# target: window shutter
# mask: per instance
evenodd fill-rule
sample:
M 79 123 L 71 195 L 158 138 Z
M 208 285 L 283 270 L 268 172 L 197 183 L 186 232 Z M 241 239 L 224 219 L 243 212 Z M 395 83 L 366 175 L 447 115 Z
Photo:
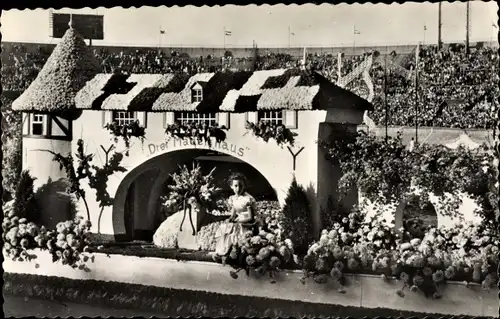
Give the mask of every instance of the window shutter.
M 49 121 L 51 120 L 49 116 L 45 114 L 43 116 L 43 135 L 46 136 L 51 135 L 51 132 L 49 132 L 49 125 L 50 125 Z
M 258 112 L 247 112 L 246 115 L 246 121 L 257 124 L 258 122 Z
M 113 119 L 113 112 L 111 111 L 103 111 L 102 118 L 102 124 L 103 128 L 106 124 L 108 124 L 112 123 Z
M 139 121 L 139 124 L 144 127 L 146 128 L 147 126 L 147 112 L 136 112 L 136 117 Z
M 23 131 L 23 135 L 29 135 L 31 130 L 30 129 L 31 117 L 29 113 L 24 113 L 23 116 L 23 127 L 22 125 Z
M 164 115 L 164 128 L 168 127 L 167 126 L 167 125 L 171 125 L 175 123 L 175 113 L 173 112 L 165 112 Z
M 224 126 L 229 129 L 230 123 L 230 113 L 226 112 L 222 112 L 224 113 L 218 113 L 217 116 L 218 117 L 217 121 L 219 125 L 220 126 Z
M 297 111 L 293 110 L 287 110 L 283 111 L 283 120 L 285 127 L 289 128 L 290 129 L 296 129 L 297 127 Z

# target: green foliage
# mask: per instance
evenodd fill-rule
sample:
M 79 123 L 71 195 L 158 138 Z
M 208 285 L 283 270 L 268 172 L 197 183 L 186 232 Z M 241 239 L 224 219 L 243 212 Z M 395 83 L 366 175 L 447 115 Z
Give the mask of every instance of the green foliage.
M 340 197 L 345 196 L 352 187 L 356 185 L 364 195 L 369 200 L 380 208 L 390 204 L 395 206 L 402 202 L 409 200 L 414 194 L 419 194 L 424 202 L 428 200 L 430 194 L 437 196 L 443 213 L 452 216 L 456 214 L 461 203 L 462 193 L 470 194 L 482 208 L 477 213 L 483 217 L 487 223 L 496 228 L 497 222 L 494 216 L 498 215 L 498 188 L 495 184 L 498 170 L 494 165 L 491 149 L 484 145 L 476 149 L 471 149 L 464 147 L 452 150 L 440 145 L 418 144 L 412 149 L 407 148 L 402 142 L 401 135 L 384 139 L 362 132 L 352 133 L 344 132 L 343 137 L 326 141 L 321 141 L 320 145 L 327 148 L 329 152 L 329 158 L 340 167 L 342 174 L 339 183 Z
M 294 178 L 288 190 L 287 196 L 285 200 L 285 204 L 282 211 L 283 213 L 283 237 L 291 239 L 295 246 L 295 250 L 299 255 L 306 254 L 308 246 L 313 239 L 312 234 L 313 233 L 312 226 L 313 221 L 311 208 L 305 189 L 297 183 L 296 179 Z
M 20 219 L 25 218 L 31 221 L 36 221 L 38 210 L 35 196 L 34 187 L 34 182 L 35 178 L 30 175 L 29 171 L 25 170 L 21 174 L 19 183 L 17 188 L 13 205 L 12 209 L 14 216 L 16 216 Z

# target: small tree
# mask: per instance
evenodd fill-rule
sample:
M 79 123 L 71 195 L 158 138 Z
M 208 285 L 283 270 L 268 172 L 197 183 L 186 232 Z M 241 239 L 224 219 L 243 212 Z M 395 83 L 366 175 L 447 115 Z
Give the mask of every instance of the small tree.
M 17 187 L 14 201 L 13 206 L 13 210 L 14 216 L 21 218 L 25 218 L 30 221 L 36 222 L 37 214 L 37 206 L 34 189 L 34 182 L 35 178 L 30 175 L 29 171 L 25 170 L 21 174 L 19 183 Z
M 299 185 L 294 177 L 292 182 L 289 188 L 283 209 L 283 237 L 291 239 L 295 246 L 295 251 L 299 254 L 305 254 L 307 251 L 309 243 L 313 241 L 312 224 L 312 215 L 311 208 L 305 189 L 300 185 Z

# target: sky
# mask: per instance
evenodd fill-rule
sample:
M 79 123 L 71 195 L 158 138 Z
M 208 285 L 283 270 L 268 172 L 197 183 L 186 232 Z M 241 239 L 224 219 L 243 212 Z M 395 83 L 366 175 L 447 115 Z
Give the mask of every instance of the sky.
M 438 25 L 438 3 L 410 3 L 401 4 L 360 4 L 284 5 L 196 7 L 192 6 L 123 8 L 73 9 L 53 10 L 54 13 L 104 14 L 104 40 L 93 41 L 94 45 L 151 46 L 223 47 L 225 38 L 227 48 L 236 47 L 251 47 L 254 39 L 260 47 L 334 46 L 395 45 L 423 43 L 437 43 Z M 3 11 L 1 17 L 3 41 L 12 42 L 57 43 L 58 39 L 50 39 L 49 18 L 49 10 L 15 10 Z M 497 14 L 498 6 L 495 1 L 486 2 L 472 1 L 470 13 L 470 41 L 489 41 L 496 39 L 498 20 Z M 466 4 L 462 2 L 442 2 L 442 38 L 444 42 L 465 42 Z M 224 28 L 233 34 L 224 38 Z M 165 35 L 160 35 L 160 29 L 165 31 Z M 359 32 L 354 36 L 354 28 Z

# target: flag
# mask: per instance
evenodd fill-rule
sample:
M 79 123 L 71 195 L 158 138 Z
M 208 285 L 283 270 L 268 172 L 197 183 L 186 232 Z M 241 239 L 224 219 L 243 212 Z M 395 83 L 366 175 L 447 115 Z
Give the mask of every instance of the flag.
M 292 32 L 290 34 L 294 36 L 296 34 Z
M 494 28 L 498 28 L 496 24 L 494 23 L 492 23 L 492 25 Z
M 165 31 L 164 30 L 160 30 L 160 34 L 165 34 Z
M 427 29 L 427 28 L 424 24 L 424 31 L 428 30 Z
M 354 28 L 354 33 L 355 35 L 359 35 L 360 33 L 361 32 L 357 30 L 355 29 Z
M 230 31 L 225 31 L 225 36 L 231 36 L 232 32 Z

